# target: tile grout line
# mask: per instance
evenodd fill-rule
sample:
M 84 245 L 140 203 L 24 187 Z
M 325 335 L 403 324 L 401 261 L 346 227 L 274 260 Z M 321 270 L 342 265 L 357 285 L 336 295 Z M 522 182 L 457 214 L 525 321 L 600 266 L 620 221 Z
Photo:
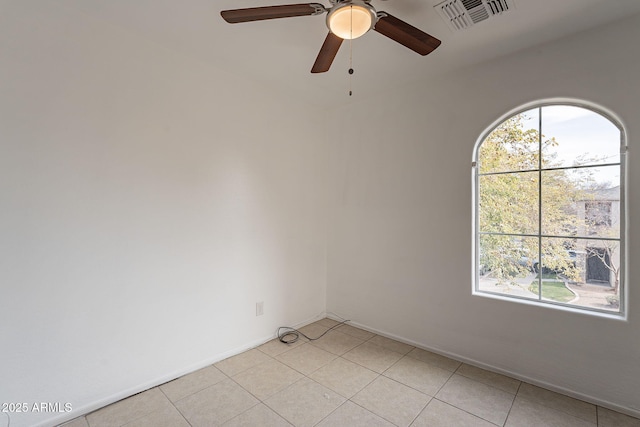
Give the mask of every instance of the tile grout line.
M 466 364 L 456 360 L 458 363 L 454 370 L 446 369 L 441 367 L 437 364 L 430 361 L 420 359 L 414 355 L 410 355 L 417 347 L 406 344 L 406 345 L 412 349 L 404 353 L 397 351 L 375 342 L 370 342 L 380 335 L 374 334 L 368 338 L 362 338 L 340 331 L 339 328 L 329 328 L 324 325 L 318 325 L 328 333 L 337 332 L 346 337 L 351 341 L 358 341 L 359 343 L 345 351 L 340 350 L 341 354 L 338 354 L 315 345 L 313 341 L 303 340 L 301 336 L 302 343 L 291 347 L 273 356 L 258 348 L 273 340 L 269 341 L 239 354 L 255 349 L 263 356 L 266 356 L 266 359 L 238 372 L 233 375 L 236 376 L 267 363 L 268 362 L 276 362 L 301 375 L 301 377 L 292 383 L 285 386 L 273 393 L 263 399 L 261 399 L 239 383 L 231 376 L 216 366 L 220 361 L 212 364 L 207 367 L 213 367 L 222 374 L 222 379 L 212 384 L 178 399 L 174 402 L 169 398 L 167 394 L 161 387 L 189 374 L 184 375 L 175 379 L 156 386 L 123 399 L 121 401 L 128 399 L 141 394 L 154 388 L 158 388 L 161 394 L 180 415 L 189 426 L 194 427 L 180 410 L 176 404 L 187 398 L 210 388 L 228 379 L 234 384 L 256 399 L 256 403 L 247 409 L 229 419 L 224 422 L 225 424 L 254 409 L 261 404 L 288 423 L 294 424 L 273 408 L 264 402 L 277 394 L 299 382 L 305 380 L 312 382 L 336 394 L 345 400 L 318 421 L 313 423 L 313 426 L 317 426 L 349 402 L 385 421 L 397 425 L 383 416 L 376 413 L 357 403 L 352 400 L 373 383 L 383 377 L 407 388 L 415 391 L 429 398 L 424 405 L 413 418 L 409 423 L 409 425 L 413 424 L 426 410 L 434 400 L 477 418 L 488 422 L 499 427 L 504 427 L 508 423 L 515 404 L 515 400 L 519 397 L 519 393 L 523 392 L 523 386 L 529 383 L 519 380 L 515 393 L 490 384 L 493 378 L 480 376 L 481 380 L 461 373 L 461 368 Z M 436 397 L 452 380 L 456 374 L 468 380 L 500 391 L 508 394 L 512 396 L 510 407 L 503 422 L 499 424 L 472 413 L 451 403 L 446 402 Z M 374 378 L 369 381 L 350 397 L 343 396 L 333 388 L 325 386 L 311 377 L 316 372 L 339 359 L 343 362 L 352 363 L 362 369 L 375 373 Z M 405 359 L 420 362 L 432 367 L 437 368 L 448 373 L 445 381 L 435 392 L 432 396 L 400 380 L 389 377 L 389 371 Z M 306 344 L 310 344 L 317 349 L 331 354 L 335 357 L 327 363 L 321 363 L 320 367 L 314 369 L 307 374 L 279 359 L 279 357 L 288 353 L 296 348 L 304 346 Z M 384 350 L 399 354 L 400 358 L 393 362 L 385 369 L 379 372 L 368 367 L 359 362 L 345 358 L 345 355 L 359 348 L 365 343 L 369 343 Z M 567 411 L 543 404 L 535 400 L 520 396 L 521 398 L 554 411 L 571 417 L 581 421 L 588 421 L 581 417 Z M 126 421 L 122 426 L 125 426 L 149 415 L 161 413 L 163 409 L 159 409 Z M 595 408 L 595 424 L 590 424 L 596 427 L 601 425 L 599 415 L 603 408 L 598 405 L 592 404 Z M 100 408 L 95 411 L 81 416 L 88 426 L 92 426 L 87 416 L 104 408 Z M 582 402 L 584 401 L 566 395 L 542 388 L 542 390 L 547 391 Z M 374 357 L 374 362 L 380 361 L 376 357 L 380 353 L 374 352 L 371 357 Z M 341 337 L 335 344 L 339 348 L 343 345 Z M 370 360 L 365 358 L 360 360 L 365 363 Z M 494 382 L 500 386 L 501 382 Z M 397 341 L 390 338 L 386 338 L 392 341 Z M 394 343 L 387 343 L 383 341 L 386 344 L 392 345 Z M 237 356 L 236 354 L 226 359 Z M 274 352 L 278 350 L 274 346 Z M 513 378 L 508 376 L 505 375 L 506 378 Z M 432 353 L 434 353 L 428 350 L 423 350 Z M 377 366 L 375 362 L 372 366 Z M 405 344 L 399 341 L 398 343 Z
M 349 402 L 349 399 L 346 399 L 345 401 L 329 413 L 314 424 L 313 425 L 312 427 L 314 427 L 318 425 L 327 418 L 331 415 L 348 402 Z
M 419 360 L 407 355 L 405 355 L 392 365 L 388 368 L 383 371 L 380 375 L 386 378 L 394 381 L 405 386 L 430 397 L 435 398 L 435 395 L 444 387 L 454 374 L 455 372 L 445 370 L 429 363 Z M 406 384 L 384 374 L 405 358 L 408 357 L 419 362 L 424 363 L 430 366 L 430 367 L 434 367 L 449 373 L 449 376 L 442 386 L 439 387 L 434 396 L 432 396 L 408 384 Z
M 158 387 L 159 391 L 163 394 L 170 403 L 176 410 L 185 421 L 190 427 L 193 427 L 191 423 L 189 421 L 176 405 L 174 403 L 158 385 Z
M 503 426 L 506 425 L 512 410 L 521 387 L 523 383 L 521 380 L 520 383 L 519 382 L 518 387 L 515 394 L 510 406 L 509 410 L 507 413 L 507 415 L 503 424 Z
M 91 423 L 89 420 L 88 416 L 94 413 L 96 413 L 108 407 L 125 401 L 136 396 L 139 396 L 152 390 L 157 388 L 160 393 L 164 396 L 171 405 L 173 405 L 172 403 L 160 389 L 159 386 L 156 386 L 140 392 L 128 397 L 124 398 L 109 405 L 100 408 L 83 416 L 89 425 L 91 427 Z M 147 416 L 155 413 L 157 411 L 151 411 L 140 415 L 124 423 L 119 425 L 119 427 L 124 427 L 128 424 L 141 419 Z
M 222 425 L 223 426 L 233 420 L 237 418 L 258 406 L 262 404 L 267 408 L 271 410 L 279 416 L 284 419 L 281 415 L 276 412 L 262 401 L 258 399 L 258 402 L 252 406 L 248 408 L 242 412 L 225 421 Z
M 188 394 L 178 399 L 177 399 L 175 403 L 177 403 L 185 399 L 203 391 L 215 386 L 228 379 L 232 380 L 232 378 L 222 371 L 216 367 L 216 368 L 220 373 L 226 377 L 219 381 L 215 383 L 206 386 L 198 390 Z M 156 387 L 166 396 L 166 394 L 161 388 L 163 385 L 168 384 L 180 378 L 185 377 L 183 376 L 162 384 Z M 211 367 L 215 367 L 213 364 L 201 369 L 205 369 Z M 167 398 L 171 403 L 175 405 L 173 401 L 167 396 Z
M 397 426 L 398 425 L 381 415 L 378 414 L 353 401 L 351 399 L 347 400 L 354 404 L 366 411 L 367 411 L 384 420 L 395 426 Z
M 520 398 L 528 402 L 539 405 L 554 411 L 559 412 L 563 414 L 588 423 L 594 425 L 591 421 L 567 411 L 564 409 L 560 409 L 549 405 L 544 402 L 539 401 L 529 397 L 520 396 Z M 597 417 L 598 411 L 598 405 L 582 400 L 560 393 L 550 390 L 522 381 L 521 380 L 521 385 L 526 385 L 541 389 L 543 391 L 552 393 L 561 397 L 570 399 L 574 401 L 580 402 L 595 407 L 596 415 L 596 426 L 598 425 L 598 421 Z M 520 391 L 520 386 L 518 389 L 518 394 Z
M 498 427 L 503 427 L 504 422 L 502 426 L 484 418 L 465 409 L 459 407 L 449 402 L 444 401 L 436 397 L 434 397 L 431 401 L 435 400 L 441 403 L 452 407 L 456 409 L 466 413 L 473 417 L 489 423 Z
M 497 424 L 478 415 L 472 413 L 451 403 L 438 399 L 436 396 L 446 385 L 453 377 L 455 375 L 462 365 L 462 362 L 456 369 L 455 371 L 448 371 L 451 373 L 447 379 L 434 395 L 431 400 L 436 400 L 440 402 L 467 413 L 475 417 L 483 420 L 490 423 L 498 426 Z M 475 379 L 464 376 L 465 375 L 457 374 L 469 380 L 482 385 L 493 388 L 511 395 L 513 395 L 513 399 L 511 403 L 510 409 L 504 422 L 502 426 L 505 424 L 514 402 L 517 394 L 510 393 L 488 384 L 482 382 Z M 407 384 L 402 383 L 389 377 L 385 376 L 385 378 L 388 378 L 424 394 L 428 396 L 429 395 Z M 427 362 L 420 361 L 431 366 L 435 366 Z M 522 382 L 520 382 L 517 389 L 519 389 Z M 419 361 L 421 360 L 415 359 Z M 443 370 L 445 369 L 439 368 Z
M 382 375 L 381 374 L 366 367 L 356 362 L 344 358 L 343 356 L 347 353 L 368 341 L 369 340 L 363 340 L 363 342 L 348 350 L 341 354 L 336 354 L 320 348 L 321 347 L 314 346 L 315 348 L 335 355 L 336 357 L 327 363 L 313 371 L 308 375 L 301 372 L 295 368 L 286 364 L 285 362 L 281 361 L 284 365 L 300 373 L 304 377 L 290 385 L 288 387 L 293 385 L 305 378 L 319 385 L 320 386 L 332 391 L 340 396 L 345 398 L 345 401 L 313 425 L 319 425 L 321 422 L 347 403 L 350 402 L 387 421 L 389 421 L 379 415 L 374 413 L 352 401 L 351 398 L 344 396 L 332 389 L 323 385 L 310 377 L 310 375 L 338 359 L 342 359 L 344 361 L 356 364 L 358 366 L 375 373 L 377 376 L 369 382 L 360 390 L 354 394 L 354 396 Z M 272 410 L 279 416 L 288 422 L 290 421 L 285 418 L 273 408 L 272 408 L 262 401 L 260 401 Z M 342 333 L 352 339 L 361 339 L 348 334 Z M 292 350 L 294 349 L 290 349 L 279 354 L 278 356 Z M 314 345 L 310 340 L 306 344 Z
M 429 403 L 435 399 L 436 398 L 428 395 L 426 395 L 430 397 L 430 398 L 426 403 L 422 409 L 421 407 L 421 409 L 411 421 L 408 426 L 410 427 L 422 414 L 429 404 Z
M 433 397 L 436 398 L 437 394 L 442 390 L 455 374 L 460 367 L 462 365 L 459 365 L 452 373 L 451 371 L 446 381 L 440 386 L 436 392 Z M 426 363 L 428 362 L 423 362 Z

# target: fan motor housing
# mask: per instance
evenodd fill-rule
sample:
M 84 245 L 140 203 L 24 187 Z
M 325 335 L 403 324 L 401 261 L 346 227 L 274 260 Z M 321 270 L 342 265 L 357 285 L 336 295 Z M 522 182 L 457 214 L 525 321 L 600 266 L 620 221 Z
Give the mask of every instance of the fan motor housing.
M 377 20 L 377 15 L 375 9 L 367 2 L 363 0 L 351 0 L 336 4 L 328 13 L 326 19 L 326 23 L 329 30 L 337 36 L 343 39 L 354 39 L 363 35 L 374 27 Z

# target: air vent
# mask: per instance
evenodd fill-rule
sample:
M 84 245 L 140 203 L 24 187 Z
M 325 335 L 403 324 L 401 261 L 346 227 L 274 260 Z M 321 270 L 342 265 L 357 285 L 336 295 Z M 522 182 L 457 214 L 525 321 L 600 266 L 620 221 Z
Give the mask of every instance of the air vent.
M 478 23 L 512 10 L 514 7 L 514 0 L 447 0 L 435 6 L 434 6 L 438 13 L 447 23 L 452 29 L 456 31 L 468 28 Z

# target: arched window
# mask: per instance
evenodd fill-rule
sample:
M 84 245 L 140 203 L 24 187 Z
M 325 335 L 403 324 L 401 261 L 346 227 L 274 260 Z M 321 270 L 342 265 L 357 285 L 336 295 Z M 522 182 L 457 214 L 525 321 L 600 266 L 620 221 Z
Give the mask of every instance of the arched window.
M 475 273 L 474 294 L 486 295 L 623 315 L 624 308 L 625 225 L 624 192 L 624 172 L 625 140 L 622 126 L 605 113 L 586 105 L 545 103 L 517 113 L 500 122 L 483 136 L 476 148 L 474 166 L 475 202 Z

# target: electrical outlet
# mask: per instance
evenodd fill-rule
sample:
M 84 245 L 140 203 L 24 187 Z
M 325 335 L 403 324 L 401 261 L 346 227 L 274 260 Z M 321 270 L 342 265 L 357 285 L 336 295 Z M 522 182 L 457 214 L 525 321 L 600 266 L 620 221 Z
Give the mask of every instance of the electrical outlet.
M 262 316 L 264 313 L 264 303 L 262 302 L 257 302 L 256 305 L 256 316 Z

